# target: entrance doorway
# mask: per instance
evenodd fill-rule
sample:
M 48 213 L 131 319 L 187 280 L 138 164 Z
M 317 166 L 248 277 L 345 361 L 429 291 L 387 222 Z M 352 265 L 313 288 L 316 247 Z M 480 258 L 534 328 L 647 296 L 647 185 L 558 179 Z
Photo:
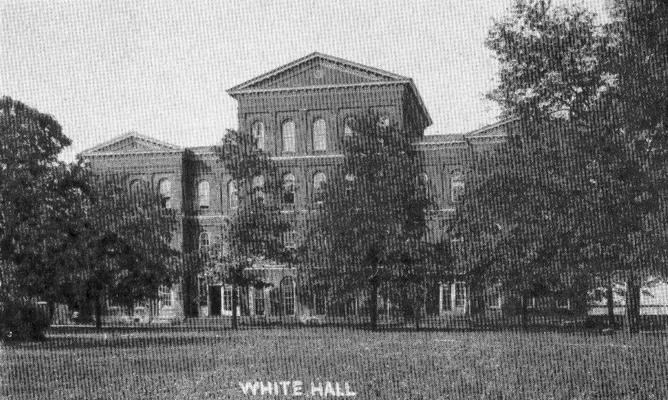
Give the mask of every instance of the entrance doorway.
M 221 285 L 213 285 L 209 287 L 209 316 L 221 316 Z

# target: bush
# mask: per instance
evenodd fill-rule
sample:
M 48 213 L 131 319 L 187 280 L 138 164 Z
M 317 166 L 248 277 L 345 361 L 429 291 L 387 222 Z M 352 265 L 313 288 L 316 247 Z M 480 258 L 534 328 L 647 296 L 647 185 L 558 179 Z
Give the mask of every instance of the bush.
M 50 324 L 50 319 L 47 311 L 43 308 L 31 302 L 13 300 L 0 304 L 0 340 L 39 340 L 44 338 L 44 333 Z

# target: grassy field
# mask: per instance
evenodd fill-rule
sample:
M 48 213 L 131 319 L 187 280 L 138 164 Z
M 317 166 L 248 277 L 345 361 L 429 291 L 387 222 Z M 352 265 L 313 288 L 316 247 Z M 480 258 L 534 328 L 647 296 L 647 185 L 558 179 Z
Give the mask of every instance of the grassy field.
M 668 398 L 668 337 L 665 333 L 643 334 L 631 337 L 620 334 L 609 336 L 575 333 L 501 331 L 497 332 L 426 332 L 394 331 L 376 332 L 338 328 L 310 328 L 296 329 L 277 328 L 235 331 L 225 330 L 170 330 L 86 332 L 51 332 L 45 342 L 0 345 L 0 398 L 19 399 L 195 399 L 289 398 L 293 396 L 244 395 L 238 383 L 248 381 L 302 381 L 305 398 L 310 396 L 311 383 L 348 382 L 357 399 L 664 399 Z

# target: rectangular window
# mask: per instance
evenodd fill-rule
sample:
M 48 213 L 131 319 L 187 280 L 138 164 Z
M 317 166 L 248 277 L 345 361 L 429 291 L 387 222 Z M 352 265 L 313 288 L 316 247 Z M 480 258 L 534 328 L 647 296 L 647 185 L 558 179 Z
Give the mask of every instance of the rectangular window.
M 500 290 L 498 286 L 494 286 L 487 289 L 487 295 L 485 300 L 487 307 L 493 309 L 497 309 L 501 308 L 501 295 Z
M 466 303 L 466 288 L 465 283 L 461 282 L 457 282 L 456 284 L 455 282 L 455 307 L 462 308 L 460 307 L 465 307 Z
M 452 309 L 451 298 L 452 295 L 451 290 L 451 283 L 447 283 L 442 285 L 442 298 L 443 310 L 446 311 L 451 311 Z
M 562 309 L 570 309 L 570 299 L 558 298 L 556 304 L 557 308 Z
M 223 310 L 226 311 L 231 312 L 232 310 L 232 287 L 228 286 L 223 286 Z
M 208 302 L 208 285 L 206 277 L 198 276 L 198 304 L 202 307 L 207 306 Z
M 254 296 L 254 305 L 255 315 L 264 315 L 265 313 L 265 300 L 264 289 L 255 289 Z
M 159 305 L 160 308 L 165 307 L 171 307 L 172 305 L 172 294 L 171 289 L 165 286 L 161 286 L 158 293 Z

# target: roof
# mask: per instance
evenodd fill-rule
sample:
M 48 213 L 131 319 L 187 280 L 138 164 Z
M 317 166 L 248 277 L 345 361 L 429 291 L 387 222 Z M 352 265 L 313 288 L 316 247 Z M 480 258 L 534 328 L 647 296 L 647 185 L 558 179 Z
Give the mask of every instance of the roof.
M 83 156 L 88 156 L 115 153 L 135 153 L 158 152 L 179 152 L 184 150 L 181 147 L 157 140 L 157 139 L 131 131 L 113 138 L 96 146 L 85 150 L 80 153 Z
M 507 136 L 507 129 L 509 124 L 519 121 L 519 118 L 510 118 L 491 124 L 487 125 L 467 133 L 463 135 L 466 139 L 489 138 L 499 137 L 503 137 Z
M 427 125 L 432 125 L 432 120 L 414 83 L 411 78 L 318 52 L 315 52 L 246 81 L 227 90 L 231 96 L 248 93 L 305 89 L 321 89 L 347 87 L 402 84 L 407 86 L 413 94 L 418 105 L 427 122 Z M 304 79 L 306 71 L 313 72 L 320 66 L 337 72 L 338 79 L 322 79 L 322 75 L 315 77 L 321 79 Z M 302 79 L 293 79 L 301 74 Z

